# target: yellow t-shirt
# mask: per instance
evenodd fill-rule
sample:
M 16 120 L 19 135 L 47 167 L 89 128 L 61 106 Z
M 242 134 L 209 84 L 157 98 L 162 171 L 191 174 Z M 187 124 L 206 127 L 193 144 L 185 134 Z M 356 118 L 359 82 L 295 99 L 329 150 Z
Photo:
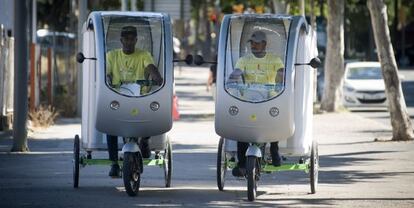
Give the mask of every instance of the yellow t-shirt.
M 135 52 L 132 54 L 127 54 L 123 53 L 122 49 L 117 49 L 107 53 L 107 69 L 106 74 L 112 76 L 112 85 L 118 87 L 122 83 L 129 83 L 134 82 L 137 80 L 141 80 L 145 79 L 144 75 L 144 71 L 146 67 L 150 64 L 154 64 L 153 58 L 149 52 L 135 48 Z
M 258 58 L 251 54 L 245 56 L 240 58 L 237 62 L 235 68 L 238 68 L 243 71 L 244 76 L 246 84 L 250 84 L 254 83 L 259 84 L 275 84 L 276 77 L 278 69 L 285 67 L 282 61 L 279 57 L 275 55 L 270 53 L 266 53 L 266 55 L 262 58 Z

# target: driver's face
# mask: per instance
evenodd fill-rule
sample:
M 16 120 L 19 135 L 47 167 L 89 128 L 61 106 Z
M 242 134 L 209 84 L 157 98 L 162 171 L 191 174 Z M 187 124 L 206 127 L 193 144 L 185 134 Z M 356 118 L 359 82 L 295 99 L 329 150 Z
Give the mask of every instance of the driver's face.
M 257 53 L 261 53 L 265 51 L 266 46 L 266 42 L 264 41 L 256 42 L 252 41 L 250 42 L 251 44 L 251 49 L 252 53 L 256 54 Z
M 121 40 L 123 51 L 128 54 L 131 53 L 133 53 L 135 49 L 135 45 L 137 41 L 137 40 L 136 36 L 132 35 L 124 35 L 126 36 L 122 36 L 120 40 Z

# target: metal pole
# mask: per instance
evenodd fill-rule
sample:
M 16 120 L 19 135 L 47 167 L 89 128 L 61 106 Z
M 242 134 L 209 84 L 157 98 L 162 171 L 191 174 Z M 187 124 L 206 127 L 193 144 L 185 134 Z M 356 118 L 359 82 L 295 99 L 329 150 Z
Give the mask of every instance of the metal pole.
M 14 106 L 13 135 L 13 146 L 11 151 L 16 152 L 22 152 L 29 151 L 27 144 L 27 126 L 26 126 L 28 110 L 28 92 L 27 88 L 28 84 L 27 82 L 28 68 L 27 34 L 28 34 L 27 22 L 28 8 L 27 10 L 26 0 L 16 0 L 14 3 L 14 18 L 15 20 L 14 25 L 15 47 L 15 51 L 14 55 L 15 57 L 14 66 L 15 64 L 14 72 L 15 76 L 14 89 Z
M 37 37 L 36 39 L 37 35 L 37 0 L 33 0 L 35 1 L 32 1 L 32 43 L 37 43 Z
M 81 52 L 82 51 L 83 41 L 82 30 L 83 24 L 86 20 L 87 16 L 87 1 L 85 0 L 79 0 L 78 6 L 79 6 L 78 28 L 78 46 L 77 51 Z M 82 64 L 78 64 L 77 79 L 77 108 L 76 115 L 81 118 L 82 102 Z

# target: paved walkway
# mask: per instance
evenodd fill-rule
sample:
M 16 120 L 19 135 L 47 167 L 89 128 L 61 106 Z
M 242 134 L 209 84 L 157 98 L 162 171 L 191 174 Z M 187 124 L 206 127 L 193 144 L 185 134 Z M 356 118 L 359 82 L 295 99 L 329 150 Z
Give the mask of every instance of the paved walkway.
M 247 206 L 268 207 L 272 206 L 285 207 L 414 207 L 414 189 L 412 188 L 414 179 L 414 142 L 389 142 L 391 135 L 391 128 L 387 125 L 350 113 L 318 114 L 314 116 L 314 137 L 319 143 L 320 166 L 318 191 L 315 195 L 308 194 L 310 190 L 307 174 L 300 172 L 284 172 L 263 175 L 259 184 L 257 202 L 246 202 L 246 181 L 227 176 L 225 192 L 217 191 L 215 173 L 217 144 L 219 136 L 215 134 L 213 117 L 214 105 L 209 92 L 205 92 L 205 83 L 209 69 L 182 67 L 181 75 L 177 70 L 175 75 L 176 85 L 176 92 L 179 98 L 181 120 L 174 122 L 173 128 L 169 133 L 173 141 L 174 163 L 172 189 L 163 188 L 163 180 L 162 171 L 157 168 L 146 168 L 143 175 L 141 191 L 138 197 L 132 198 L 126 196 L 121 180 L 112 180 L 107 177 L 108 167 L 90 166 L 81 169 L 80 187 L 77 191 L 72 188 L 72 156 L 73 136 L 80 132 L 80 119 L 61 119 L 53 126 L 45 130 L 37 131 L 30 134 L 29 145 L 31 152 L 27 154 L 9 154 L 12 142 L 9 134 L 0 133 L 0 194 L 0 207 L 122 207 L 151 206 L 224 207 Z M 106 157 L 106 152 L 98 152 L 97 157 Z

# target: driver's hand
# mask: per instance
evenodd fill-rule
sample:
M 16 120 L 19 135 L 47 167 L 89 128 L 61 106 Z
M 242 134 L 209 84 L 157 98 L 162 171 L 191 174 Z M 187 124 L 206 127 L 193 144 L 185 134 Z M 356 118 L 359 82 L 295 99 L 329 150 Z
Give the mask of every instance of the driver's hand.
M 151 76 L 153 81 L 157 84 L 155 85 L 161 85 L 163 81 L 163 79 L 158 71 L 159 70 L 153 69 L 155 70 L 151 70 L 150 73 Z
M 145 71 L 145 79 L 147 79 L 151 78 L 152 82 L 153 80 L 156 85 L 161 85 L 163 81 L 163 79 L 156 66 L 152 64 L 151 64 L 149 65 L 148 65 Z
M 230 75 L 229 78 L 229 82 L 237 82 L 241 80 L 242 79 L 242 75 L 243 73 L 240 69 L 236 68 Z
M 114 85 L 112 83 L 112 76 L 108 74 L 107 76 L 106 74 L 106 82 L 107 82 L 109 86 L 114 87 Z

